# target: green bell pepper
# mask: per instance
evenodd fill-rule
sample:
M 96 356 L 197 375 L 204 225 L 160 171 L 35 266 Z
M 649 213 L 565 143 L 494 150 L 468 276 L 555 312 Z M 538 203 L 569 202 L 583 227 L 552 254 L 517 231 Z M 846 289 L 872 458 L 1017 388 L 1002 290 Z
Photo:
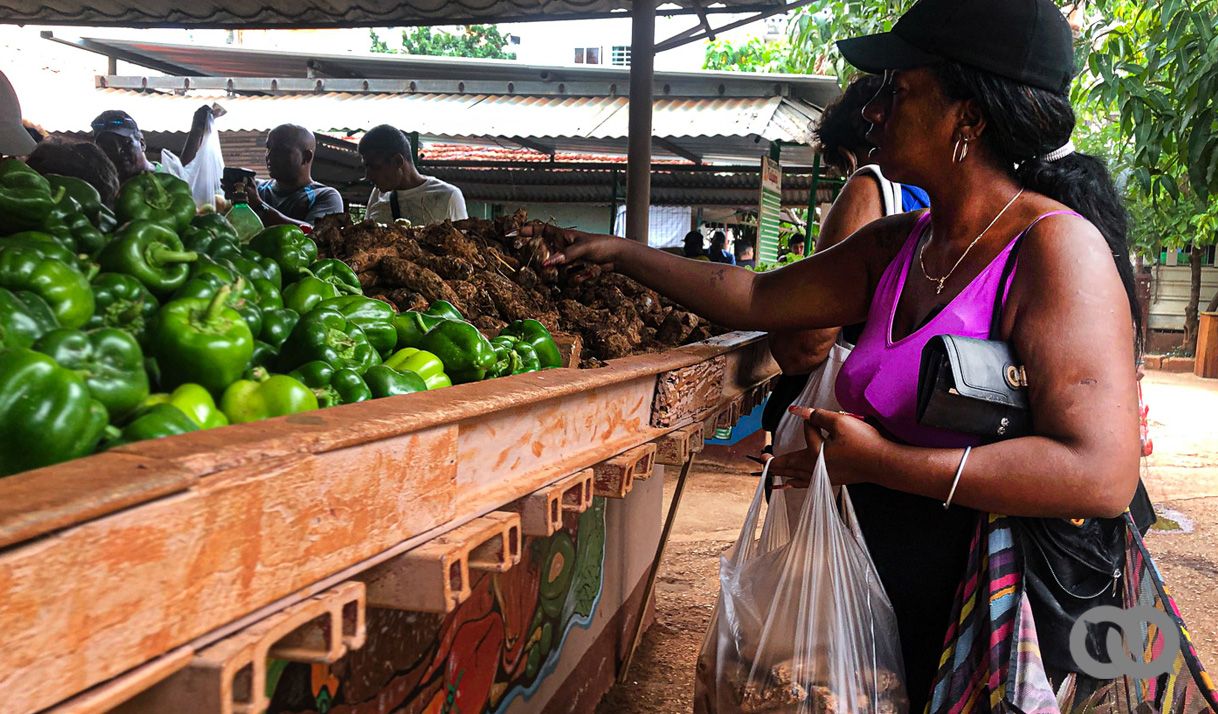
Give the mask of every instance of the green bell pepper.
M 365 382 L 375 399 L 404 394 L 408 394 L 427 390 L 427 386 L 420 376 L 410 371 L 400 372 L 382 364 L 371 367 L 364 375 Z
M 179 238 L 173 231 L 161 224 L 145 220 L 136 220 L 124 226 L 98 256 L 102 270 L 133 275 L 153 293 L 159 296 L 168 295 L 185 283 L 189 276 L 191 263 L 198 259 L 198 254 L 191 251 L 185 251 Z
M 116 200 L 116 214 L 120 223 L 135 221 L 149 221 L 164 225 L 176 233 L 185 230 L 195 215 L 196 205 L 189 184 L 174 176 L 164 173 L 146 172 L 127 180 L 122 186 Z
M 293 281 L 309 273 L 309 266 L 317 260 L 318 250 L 314 241 L 303 233 L 300 228 L 294 225 L 277 225 L 265 229 L 256 234 L 247 244 L 250 249 L 274 261 L 279 265 L 286 280 Z
M 250 281 L 257 295 L 257 302 L 259 306 L 265 310 L 280 309 L 284 307 L 282 296 L 280 290 L 269 280 L 262 278 L 257 278 Z
M 297 312 L 288 308 L 265 310 L 263 314 L 262 329 L 258 338 L 278 351 L 286 340 L 301 317 Z
M 301 315 L 306 314 L 326 300 L 337 298 L 339 294 L 338 289 L 332 284 L 311 276 L 307 276 L 289 285 L 283 290 L 282 297 L 284 306 L 295 311 Z
M 362 295 L 363 289 L 354 271 L 345 263 L 336 259 L 323 259 L 310 264 L 308 271 L 312 276 L 334 285 L 341 294 Z
M 24 231 L 0 239 L 0 250 L 11 248 L 27 248 L 37 251 L 47 257 L 51 257 L 73 266 L 80 267 L 74 244 L 61 240 L 59 236 L 42 231 Z
M 212 250 L 211 256 L 231 267 L 249 280 L 265 279 L 271 282 L 276 289 L 280 289 L 283 285 L 281 268 L 272 260 L 250 250 L 236 247 L 226 243 Z
M 172 405 L 185 414 L 201 429 L 210 429 L 228 425 L 228 419 L 217 406 L 211 394 L 199 384 L 187 383 L 179 386 L 170 393 L 159 393 L 151 395 L 144 403 L 145 409 L 164 404 Z
M 396 346 L 400 348 L 411 347 L 418 347 L 422 342 L 423 337 L 430 328 L 425 324 L 420 312 L 414 311 L 408 311 L 395 315 L 393 323 L 397 336 Z
M 123 428 L 118 438 L 105 444 L 105 449 L 113 449 L 127 444 L 197 431 L 200 429 L 199 425 L 179 409 L 166 402 L 152 407 L 135 418 Z
M 100 231 L 83 211 L 79 203 L 66 194 L 50 211 L 43 225 L 45 231 L 51 233 L 63 244 L 72 248 L 76 253 L 93 254 L 101 250 L 110 238 Z
M 94 298 L 87 279 L 74 267 L 59 260 L 45 256 L 35 249 L 24 247 L 14 247 L 0 250 L 0 287 L 15 291 L 28 291 L 36 294 L 47 302 L 62 327 L 77 329 L 84 325 L 93 313 L 95 305 Z
M 236 231 L 224 216 L 213 212 L 196 215 L 191 221 L 189 225 L 181 234 L 183 245 L 189 250 L 205 254 L 210 254 L 212 249 L 227 244 L 236 247 L 240 244 Z
M 62 187 L 65 192 L 65 196 L 75 201 L 81 213 L 96 227 L 100 228 L 102 224 L 102 212 L 104 208 L 100 194 L 96 188 L 85 180 L 75 177 L 56 174 L 47 174 L 45 177 L 52 191 Z
M 46 301 L 37 295 L 25 291 L 14 292 L 0 287 L 0 349 L 13 348 L 28 348 L 45 334 L 58 328 L 58 322 Z
M 196 383 L 218 394 L 241 376 L 252 358 L 254 338 L 242 315 L 227 305 L 233 288 L 225 285 L 209 300 L 198 298 L 184 298 L 169 302 L 160 309 L 149 334 L 149 352 L 156 358 L 160 368 L 162 384 L 173 387 L 186 383 Z
M 397 333 L 393 323 L 395 312 L 394 308 L 384 301 L 359 295 L 347 295 L 324 300 L 317 307 L 334 307 L 365 332 L 369 342 L 380 355 L 387 355 L 397 343 Z
M 106 429 L 108 416 L 104 406 L 91 395 L 83 379 L 71 370 L 63 368 L 48 356 L 31 350 L 17 348 L 0 351 L 0 445 L 0 476 L 46 466 L 87 455 L 94 450 Z
M 355 370 L 348 368 L 336 369 L 325 361 L 315 360 L 300 366 L 288 374 L 312 389 L 322 409 L 343 404 L 365 401 L 373 398 L 372 393 L 364 379 Z
M 255 370 L 254 380 L 238 380 L 225 388 L 221 401 L 221 408 L 232 424 L 244 423 L 318 409 L 318 401 L 313 391 L 303 383 L 289 376 L 280 374 L 268 375 L 265 370 Z
M 277 357 L 278 352 L 276 348 L 269 344 L 259 339 L 255 339 L 254 346 L 249 366 L 243 374 L 246 379 L 250 378 L 255 368 L 270 368 Z
M 444 371 L 444 364 L 435 354 L 415 348 L 409 347 L 397 351 L 384 361 L 385 365 L 400 372 L 409 371 L 419 375 L 424 381 L 429 391 L 449 386 L 453 383 Z
M 488 372 L 488 377 L 498 377 L 536 371 L 540 369 L 539 359 L 535 351 L 531 346 L 514 336 L 502 334 L 490 341 L 497 355 L 496 365 Z
M 111 327 L 127 331 L 142 343 L 145 339 L 148 326 L 157 312 L 159 305 L 154 296 L 134 277 L 119 273 L 100 273 L 90 282 L 95 302 L 95 311 L 86 323 L 84 328 L 92 329 Z
M 242 315 L 254 336 L 261 333 L 263 318 L 263 313 L 256 301 L 258 296 L 255 290 L 245 279 L 234 276 L 232 271 L 206 257 L 201 257 L 199 262 L 194 265 L 190 279 L 173 293 L 173 300 L 187 297 L 209 299 L 214 296 L 219 289 L 229 284 L 233 285 L 228 305 Z
M 441 319 L 460 321 L 465 321 L 464 316 L 451 303 L 444 300 L 436 300 L 430 304 L 428 308 L 423 315 Z
M 500 333 L 501 336 L 510 336 L 518 338 L 521 342 L 530 346 L 535 352 L 540 364 L 540 369 L 546 369 L 563 367 L 564 363 L 561 353 L 550 332 L 542 323 L 534 319 L 527 319 L 513 322 Z
M 51 357 L 62 367 L 76 372 L 85 382 L 94 398 L 104 406 L 113 420 L 120 420 L 140 406 L 150 393 L 149 381 L 144 368 L 144 355 L 134 337 L 127 333 L 113 328 L 103 328 L 89 332 L 61 328 L 47 333 L 34 344 L 33 349 Z
M 0 228 L 1 233 L 44 228 L 50 214 L 64 194 L 62 188 L 53 192 L 48 181 L 20 160 L 11 158 L 0 160 Z
M 277 364 L 282 371 L 287 372 L 313 360 L 322 360 L 337 368 L 351 368 L 361 375 L 370 367 L 381 362 L 378 354 L 369 342 L 363 330 L 335 307 L 319 307 L 301 317 L 282 347 Z
M 470 323 L 444 319 L 424 335 L 419 348 L 437 355 L 444 364 L 446 372 L 455 385 L 482 380 L 498 359 L 490 342 Z

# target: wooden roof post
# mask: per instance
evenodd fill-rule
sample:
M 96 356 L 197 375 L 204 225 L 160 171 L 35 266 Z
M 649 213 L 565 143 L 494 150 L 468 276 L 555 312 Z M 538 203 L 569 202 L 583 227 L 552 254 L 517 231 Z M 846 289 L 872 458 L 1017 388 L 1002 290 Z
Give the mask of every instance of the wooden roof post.
M 654 58 L 654 41 L 656 0 L 634 0 L 632 4 L 632 34 L 629 99 L 626 222 L 625 237 L 647 244 L 649 231 L 650 179 Z

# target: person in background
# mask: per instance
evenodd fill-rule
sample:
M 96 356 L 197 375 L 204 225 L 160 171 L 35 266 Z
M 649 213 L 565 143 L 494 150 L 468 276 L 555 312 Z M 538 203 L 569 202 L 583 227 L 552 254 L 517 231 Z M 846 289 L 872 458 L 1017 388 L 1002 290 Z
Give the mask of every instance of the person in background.
M 827 168 L 835 175 L 849 177 L 823 220 L 815 248 L 817 252 L 831 248 L 868 223 L 889 215 L 928 207 L 929 200 L 922 188 L 889 182 L 874 162 L 860 167 L 860 161 L 876 158 L 874 145 L 865 137 L 871 125 L 863 116 L 862 109 L 882 88 L 883 76 L 864 73 L 854 78 L 840 97 L 826 107 L 815 130 L 819 151 Z M 783 415 L 804 388 L 811 373 L 824 363 L 840 334 L 844 343 L 851 346 L 857 341 L 863 327 L 862 323 L 842 328 L 771 333 L 769 342 L 771 351 L 782 372 L 763 412 L 763 429 L 773 433 Z M 804 246 L 802 237 L 792 237 L 789 253 L 803 255 Z
M 213 114 L 209 104 L 198 108 L 194 114 L 191 127 L 180 157 L 166 149 L 162 149 L 160 162 L 153 162 L 147 156 L 147 147 L 145 139 L 135 120 L 127 112 L 120 110 L 107 110 L 98 115 L 91 123 L 93 141 L 102 149 L 118 171 L 120 184 L 137 175 L 148 172 L 168 173 L 189 182 L 190 178 L 186 168 L 195 158 L 208 133 L 213 130 Z
M 736 260 L 736 265 L 742 267 L 752 268 L 756 266 L 755 251 L 753 244 L 741 241 L 737 241 L 734 245 L 734 249 Z
M 243 185 L 225 186 L 226 199 L 239 201 L 244 200 L 266 226 L 280 225 L 313 226 L 321 217 L 344 212 L 344 201 L 337 190 L 314 180 L 311 172 L 316 150 L 316 138 L 310 130 L 298 125 L 283 124 L 270 131 L 267 138 L 265 161 L 270 179 L 256 181 L 249 177 Z
M 793 234 L 788 240 L 787 249 L 780 258 L 785 262 L 804 257 L 806 250 L 806 241 L 803 235 L 799 234 Z
M 52 137 L 49 132 L 39 125 L 27 119 L 23 119 L 22 123 L 25 129 L 30 136 L 36 143 L 40 143 Z
M 19 101 L 15 91 L 5 75 L 0 72 L 0 156 L 24 156 L 30 154 L 37 144 L 24 127 Z
M 366 218 L 381 223 L 391 223 L 399 219 L 405 219 L 416 225 L 427 225 L 448 220 L 460 220 L 468 217 L 465 201 L 460 189 L 437 178 L 420 174 L 414 164 L 409 140 L 403 132 L 390 125 L 379 125 L 371 129 L 361 138 L 358 148 L 365 167 L 365 178 L 374 185 L 369 197 Z
M 85 141 L 74 141 L 55 138 L 39 143 L 27 159 L 27 164 L 41 174 L 57 174 L 82 179 L 98 190 L 103 204 L 112 208 L 119 189 L 118 171 L 106 155 L 96 144 Z
M 731 250 L 729 240 L 727 235 L 723 230 L 718 230 L 713 234 L 710 248 L 708 252 L 709 258 L 711 262 L 723 263 L 735 265 L 735 256 Z
M 701 232 L 696 230 L 692 230 L 685 235 L 682 253 L 684 257 L 704 261 L 709 261 L 709 258 L 704 247 L 704 238 Z

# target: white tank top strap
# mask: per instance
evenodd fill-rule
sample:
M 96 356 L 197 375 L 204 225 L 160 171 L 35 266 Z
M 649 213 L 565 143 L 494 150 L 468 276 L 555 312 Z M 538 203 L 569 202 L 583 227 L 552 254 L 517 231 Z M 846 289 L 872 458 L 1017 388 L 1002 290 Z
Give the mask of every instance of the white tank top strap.
M 874 164 L 869 164 L 858 168 L 854 175 L 866 173 L 875 177 L 880 185 L 884 216 L 889 216 L 903 212 L 901 184 L 891 181 L 884 177 L 878 165 Z

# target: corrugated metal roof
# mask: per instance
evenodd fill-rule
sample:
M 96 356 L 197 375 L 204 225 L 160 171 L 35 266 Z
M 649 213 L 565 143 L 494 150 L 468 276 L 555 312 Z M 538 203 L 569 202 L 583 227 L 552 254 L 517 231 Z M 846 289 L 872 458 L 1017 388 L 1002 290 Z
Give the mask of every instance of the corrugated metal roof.
M 497 89 L 478 88 L 481 93 L 526 94 L 519 88 L 514 92 L 507 89 L 509 82 L 523 87 L 531 83 L 556 87 L 564 85 L 601 88 L 596 94 L 627 94 L 629 68 L 608 65 L 546 66 L 515 61 L 373 53 L 322 54 L 254 49 L 232 46 L 180 45 L 121 39 L 54 37 L 50 39 L 177 76 L 235 79 L 248 78 L 307 79 L 311 78 L 377 80 L 495 82 L 502 84 Z M 660 71 L 655 72 L 656 96 L 790 96 L 824 107 L 841 93 L 837 79 L 826 76 L 714 71 Z
M 332 93 L 277 96 L 227 96 L 193 92 L 177 95 L 119 90 L 99 90 L 70 96 L 48 93 L 23 98 L 23 114 L 51 131 L 83 131 L 102 110 L 121 108 L 131 114 L 145 131 L 186 131 L 197 106 L 218 101 L 228 113 L 216 121 L 221 131 L 265 131 L 285 122 L 302 122 L 315 131 L 347 133 L 360 131 L 388 122 L 432 139 L 477 143 L 481 140 L 529 139 L 566 151 L 614 154 L 624 153 L 627 134 L 627 99 L 619 97 L 570 98 L 487 95 L 361 94 Z M 653 133 L 708 161 L 751 163 L 768 149 L 768 142 L 782 141 L 785 157 L 790 163 L 811 163 L 812 124 L 820 112 L 807 102 L 781 97 L 758 99 L 657 99 L 654 104 Z M 657 145 L 656 155 L 676 158 L 675 154 Z
M 607 16 L 630 11 L 631 3 L 626 0 L 299 0 L 271 4 L 258 0 L 196 0 L 186 3 L 169 0 L 54 0 L 0 0 L 0 22 L 11 24 L 55 24 L 128 27 L 161 26 L 246 28 L 389 26 L 435 24 L 461 24 Z M 709 10 L 743 12 L 771 8 L 780 3 L 751 0 L 719 0 L 705 4 Z M 665 5 L 687 11 L 697 3 L 692 0 L 675 0 Z

